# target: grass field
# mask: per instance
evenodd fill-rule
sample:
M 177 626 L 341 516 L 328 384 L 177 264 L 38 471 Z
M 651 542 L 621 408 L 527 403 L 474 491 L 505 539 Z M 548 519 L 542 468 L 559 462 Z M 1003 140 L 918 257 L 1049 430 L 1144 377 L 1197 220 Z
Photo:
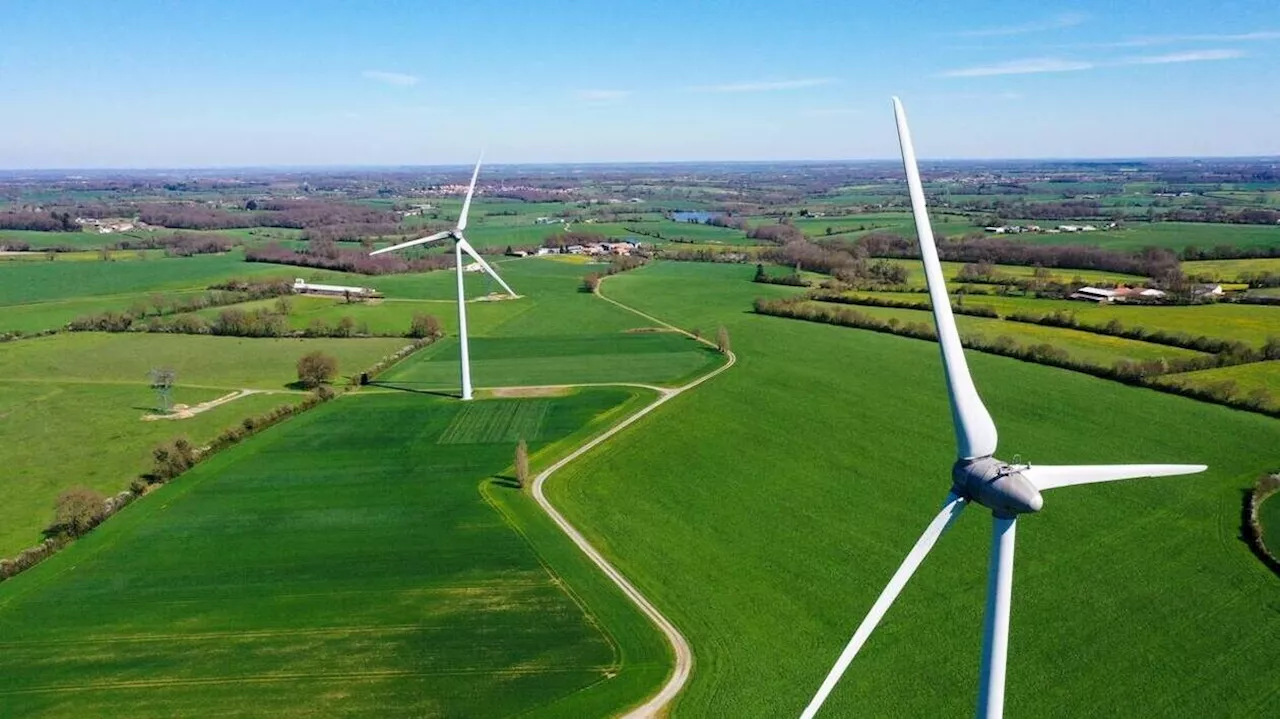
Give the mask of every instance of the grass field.
M 1043 314 L 1063 310 L 1074 313 L 1081 322 L 1102 325 L 1115 318 L 1126 327 L 1143 327 L 1153 330 L 1182 333 L 1192 337 L 1203 336 L 1241 341 L 1258 347 L 1270 337 L 1280 334 L 1280 307 L 1223 303 L 1183 306 L 1146 306 L 1117 304 L 1101 305 L 1095 303 L 1065 300 L 1049 300 L 1021 297 L 1006 297 L 994 295 L 965 295 L 964 305 L 991 307 L 1003 316 L 1017 311 Z M 868 292 L 863 294 L 901 301 L 915 299 L 917 295 L 905 295 L 901 293 Z
M 176 370 L 178 386 L 280 390 L 296 380 L 296 360 L 303 355 L 318 349 L 338 359 L 339 374 L 356 374 L 407 344 L 408 340 L 392 338 L 351 339 L 253 339 L 199 335 L 180 335 L 137 333 L 67 333 L 0 344 L 0 378 L 35 382 L 69 380 L 108 383 L 124 382 L 145 385 L 148 371 L 159 366 Z
M 1246 274 L 1259 275 L 1265 273 L 1280 275 L 1280 258 L 1259 258 L 1257 259 L 1191 261 L 1181 263 L 1182 271 L 1189 277 L 1207 276 L 1217 281 L 1237 281 Z
M 543 464 L 564 439 L 600 431 L 643 395 L 641 390 L 597 389 L 557 398 L 482 401 L 467 405 L 410 392 L 361 393 L 323 406 L 220 454 L 132 507 L 49 561 L 0 586 L 0 669 L 7 679 L 0 691 L 6 714 L 52 716 L 313 716 L 317 714 L 413 716 L 600 716 L 639 700 L 662 679 L 670 662 L 659 636 L 610 586 L 567 549 L 524 493 L 484 479 L 509 472 L 514 444 L 509 435 L 531 431 L 534 456 Z M 504 426 L 504 432 L 468 431 L 468 443 L 445 441 L 453 427 Z
M 59 492 L 81 484 L 109 494 L 126 489 L 133 478 L 150 467 L 150 451 L 157 443 L 183 434 L 201 444 L 246 417 L 298 399 L 297 394 L 251 395 L 185 420 L 144 422 L 140 417 L 153 412 L 158 397 L 149 387 L 148 371 L 161 366 L 177 370 L 174 402 L 194 405 L 242 388 L 283 391 L 296 379 L 296 359 L 317 348 L 338 358 L 340 371 L 356 373 L 408 343 L 405 339 L 343 339 L 279 340 L 177 335 L 76 333 L 0 343 L 0 434 L 7 468 L 0 485 L 7 501 L 0 503 L 0 557 L 8 556 L 36 542 L 52 516 L 53 504 Z
M 745 313 L 752 297 L 772 289 L 750 285 L 750 268 L 701 264 L 659 264 L 608 281 L 605 294 L 687 327 L 725 321 L 740 361 L 731 371 L 661 407 L 603 449 L 567 469 L 549 488 L 554 499 L 682 629 L 696 652 L 696 673 L 674 716 L 781 716 L 798 714 L 947 491 L 954 444 L 936 344 Z M 1277 579 L 1238 541 L 1240 489 L 1274 464 L 1280 421 L 1004 358 L 968 353 L 977 382 L 1001 429 L 1001 454 L 1043 462 L 1206 462 L 1212 469 L 1202 475 L 1073 488 L 1049 495 L 1042 515 L 1027 518 L 1020 533 L 1008 687 L 1009 715 L 1260 715 L 1280 700 L 1280 689 L 1265 668 L 1280 662 L 1280 615 L 1273 609 Z M 973 509 L 936 548 L 852 667 L 828 704 L 831 715 L 936 716 L 968 714 L 975 703 L 990 531 L 985 511 Z
M 1267 406 L 1280 409 L 1280 361 L 1267 361 L 1164 376 L 1159 381 L 1167 384 L 1197 387 L 1207 387 L 1225 382 L 1234 382 L 1238 388 L 1238 396 L 1247 397 L 1251 391 L 1262 389 L 1268 392 L 1271 399 Z
M 1022 345 L 1049 344 L 1067 351 L 1073 359 L 1101 366 L 1110 366 L 1120 360 L 1140 361 L 1164 358 L 1171 359 L 1204 356 L 1201 352 L 1075 330 L 1008 321 L 1000 319 L 957 315 L 956 321 L 963 337 L 980 336 L 990 341 L 1004 335 L 1012 338 Z M 837 305 L 849 308 L 867 315 L 887 320 L 895 318 L 904 323 L 914 322 L 932 325 L 931 311 L 867 306 Z
M 53 518 L 54 501 L 60 492 L 81 485 L 109 495 L 127 489 L 131 480 L 151 468 L 150 449 L 158 444 L 183 434 L 199 446 L 244 418 L 299 399 L 294 395 L 254 394 L 180 421 L 141 421 L 142 416 L 156 411 L 157 395 L 146 386 L 145 375 L 135 383 L 115 384 L 60 381 L 38 382 L 0 381 L 0 445 L 4 446 L 5 479 L 0 481 L 6 501 L 0 503 L 0 557 L 10 557 L 41 540 L 40 532 Z M 230 390 L 179 386 L 173 393 L 174 402 L 194 405 L 226 394 Z
M 1263 530 L 1264 541 L 1268 548 L 1273 554 L 1277 554 L 1280 549 L 1280 500 L 1277 500 L 1277 495 L 1272 495 L 1258 507 L 1258 518 Z
M 1263 225 L 1244 225 L 1205 223 L 1167 222 L 1148 223 L 1132 222 L 1121 229 L 1079 234 L 1025 234 L 1018 237 L 1023 240 L 1043 244 L 1088 244 L 1116 250 L 1134 251 L 1149 247 L 1162 247 L 1177 251 L 1193 246 L 1201 248 L 1220 245 L 1244 247 L 1264 247 L 1280 243 L 1280 227 Z M 1035 224 L 1046 225 L 1043 221 Z
M 1148 279 L 1135 275 L 1098 271 L 1049 269 L 1049 280 L 1054 282 L 1114 285 L 1118 284 L 1139 285 L 1144 284 Z M 917 287 L 925 287 L 923 268 L 919 260 L 890 259 L 889 262 L 905 267 L 908 271 L 908 284 Z M 1035 267 L 1016 265 L 992 265 L 996 274 L 1017 278 L 1031 279 L 1036 271 Z M 965 263 L 953 262 L 942 262 L 943 274 L 948 282 L 954 283 Z

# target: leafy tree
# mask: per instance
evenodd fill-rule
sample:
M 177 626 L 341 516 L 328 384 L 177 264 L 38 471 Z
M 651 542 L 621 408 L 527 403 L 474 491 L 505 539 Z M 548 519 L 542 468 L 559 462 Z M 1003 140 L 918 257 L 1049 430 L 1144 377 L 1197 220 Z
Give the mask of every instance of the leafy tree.
M 763 264 L 761 263 L 756 265 L 756 272 L 753 279 L 753 282 L 767 282 L 767 275 Z
M 297 374 L 299 382 L 306 388 L 316 388 L 328 382 L 336 375 L 338 366 L 336 358 L 318 351 L 313 351 L 300 358 L 297 363 Z
M 344 316 L 339 319 L 336 328 L 336 335 L 342 337 L 351 337 L 355 333 L 356 325 L 355 319 L 350 316 Z

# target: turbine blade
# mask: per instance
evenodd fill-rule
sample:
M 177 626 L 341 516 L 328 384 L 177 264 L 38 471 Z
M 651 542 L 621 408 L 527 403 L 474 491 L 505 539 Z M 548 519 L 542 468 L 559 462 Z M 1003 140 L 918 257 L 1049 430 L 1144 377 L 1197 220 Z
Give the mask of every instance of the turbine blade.
M 816 714 L 851 662 L 877 625 L 934 545 L 967 504 L 967 500 L 954 494 L 949 494 L 943 507 L 926 529 L 892 577 L 858 628 L 802 715 L 802 719 L 812 719 Z
M 901 150 L 927 283 L 944 365 L 958 447 L 958 454 L 961 459 L 971 459 L 993 455 L 997 446 L 997 432 L 994 422 L 978 394 L 969 372 L 956 326 L 937 253 L 917 164 L 904 110 L 896 96 L 893 101 Z
M 513 297 L 518 296 L 486 261 L 474 250 L 464 238 L 459 238 L 458 246 L 469 255 L 494 279 Z
M 989 719 L 1000 719 L 1003 714 L 1004 697 L 1016 530 L 1016 518 L 993 517 L 993 528 L 987 602 L 984 620 L 984 640 L 981 665 L 981 685 L 977 716 Z
M 468 219 L 469 210 L 481 165 L 483 158 L 483 152 L 476 164 L 458 221 L 456 227 L 456 231 L 460 232 L 466 228 Z
M 1019 472 L 1041 491 L 1067 486 L 1107 482 L 1128 479 L 1201 473 L 1207 469 L 1207 465 L 1145 464 L 1127 465 L 1036 466 L 1035 465 Z
M 432 235 L 412 240 L 370 252 L 370 256 L 377 255 L 402 249 L 412 246 L 428 243 L 444 239 L 450 236 L 451 232 L 446 230 Z

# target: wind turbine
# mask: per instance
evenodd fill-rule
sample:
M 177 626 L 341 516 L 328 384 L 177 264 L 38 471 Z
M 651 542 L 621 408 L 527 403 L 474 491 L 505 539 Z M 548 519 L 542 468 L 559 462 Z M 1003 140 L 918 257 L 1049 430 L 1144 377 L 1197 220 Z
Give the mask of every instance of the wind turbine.
M 457 279 L 458 320 L 459 324 L 462 393 L 461 400 L 472 400 L 472 389 L 470 373 L 465 301 L 463 257 L 464 252 L 477 262 L 484 271 L 500 284 L 512 298 L 519 297 L 484 259 L 475 251 L 462 234 L 467 225 L 468 215 L 483 157 L 476 164 L 458 220 L 454 228 L 428 236 L 408 241 L 371 252 L 371 256 L 450 238 L 454 239 L 455 266 Z
M 802 719 L 813 718 L 862 646 L 939 538 L 970 502 L 989 508 L 994 518 L 981 665 L 981 685 L 977 712 L 979 717 L 1002 717 L 1003 708 L 1016 524 L 1018 515 L 1037 512 L 1043 507 L 1042 491 L 1075 485 L 1135 478 L 1198 473 L 1208 468 L 1204 465 L 1155 465 L 1035 466 L 1010 464 L 993 457 L 997 447 L 997 430 L 974 385 L 965 360 L 938 257 L 906 117 L 900 101 L 895 97 L 893 103 L 914 218 L 943 362 L 959 456 L 951 469 L 952 485 L 941 510 L 932 520 L 871 608 L 802 715 Z

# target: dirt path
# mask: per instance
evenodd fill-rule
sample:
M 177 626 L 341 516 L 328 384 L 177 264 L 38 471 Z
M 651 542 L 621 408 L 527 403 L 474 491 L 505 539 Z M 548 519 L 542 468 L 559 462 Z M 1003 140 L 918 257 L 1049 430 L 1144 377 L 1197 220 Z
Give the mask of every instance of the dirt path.
M 165 414 L 149 414 L 142 417 L 143 421 L 187 419 L 221 405 L 252 394 L 261 393 L 265 390 L 249 389 L 242 389 L 209 401 L 204 402 L 192 407 L 182 404 L 173 405 L 171 413 Z
M 689 644 L 677 628 L 560 513 L 545 496 L 543 487 L 547 479 L 557 471 L 619 433 L 666 402 L 727 370 L 735 364 L 736 356 L 731 352 L 727 352 L 728 361 L 704 375 L 678 388 L 663 388 L 650 385 L 629 385 L 645 387 L 660 392 L 657 399 L 620 423 L 576 450 L 536 476 L 532 484 L 532 493 L 536 501 L 569 538 L 583 551 L 664 634 L 672 648 L 676 659 L 674 670 L 662 688 L 645 702 L 624 714 L 626 719 L 661 716 L 686 684 L 692 670 L 693 656 Z M 602 295 L 597 291 L 597 297 L 658 324 L 709 345 L 709 341 L 695 337 L 690 333 Z

